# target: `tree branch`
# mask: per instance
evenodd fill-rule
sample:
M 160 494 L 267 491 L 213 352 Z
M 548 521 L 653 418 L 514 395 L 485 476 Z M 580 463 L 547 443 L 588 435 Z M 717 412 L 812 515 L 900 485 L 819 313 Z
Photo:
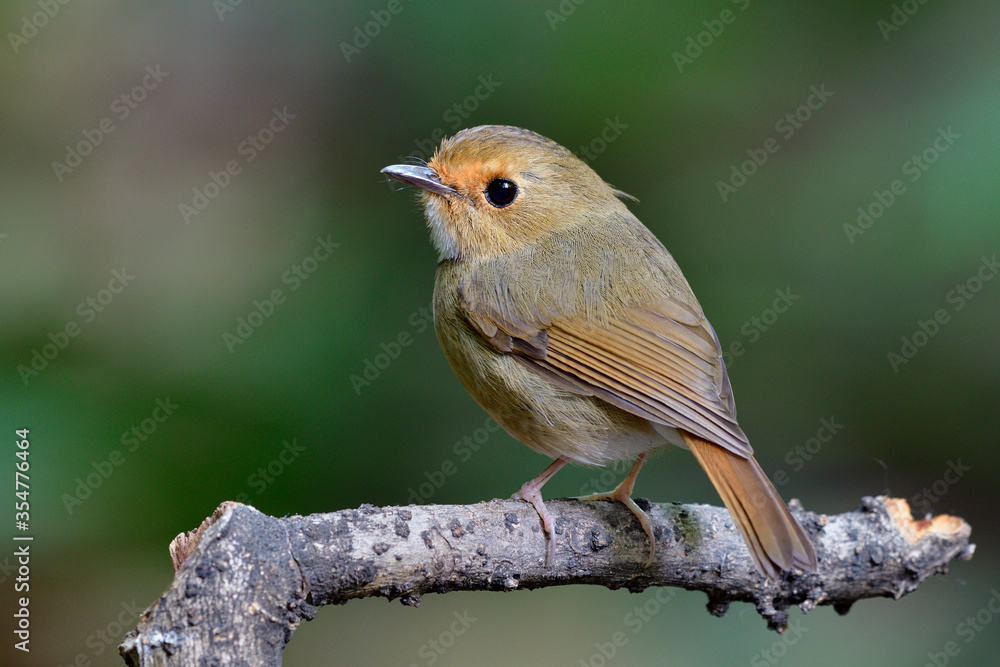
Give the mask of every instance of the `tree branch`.
M 619 502 L 546 501 L 556 518 L 556 558 L 545 567 L 546 541 L 533 508 L 522 501 L 498 500 L 466 506 L 363 507 L 326 514 L 274 518 L 239 503 L 225 503 L 195 531 L 177 537 L 171 547 L 177 572 L 174 583 L 141 617 L 138 626 L 125 637 L 119 651 L 131 666 L 227 664 L 280 665 L 282 650 L 301 621 L 313 619 L 317 606 L 342 603 L 355 598 L 381 596 L 417 607 L 421 594 L 479 590 L 505 591 L 571 584 L 594 584 L 638 592 L 650 586 L 675 586 L 707 593 L 709 612 L 721 617 L 733 600 L 751 602 L 773 630 L 787 627 L 787 608 L 796 604 L 806 613 L 817 605 L 831 605 L 843 615 L 856 600 L 871 597 L 903 597 L 931 575 L 946 572 L 951 560 L 969 560 L 976 546 L 968 541 L 972 529 L 962 519 L 945 515 L 913 522 L 905 499 L 864 497 L 857 511 L 831 516 L 803 512 L 793 500 L 793 510 L 817 547 L 820 569 L 816 575 L 786 575 L 782 582 L 771 582 L 756 573 L 743 542 L 725 509 L 703 505 L 638 503 L 652 515 L 657 541 L 657 561 L 644 568 L 648 544 L 634 517 Z

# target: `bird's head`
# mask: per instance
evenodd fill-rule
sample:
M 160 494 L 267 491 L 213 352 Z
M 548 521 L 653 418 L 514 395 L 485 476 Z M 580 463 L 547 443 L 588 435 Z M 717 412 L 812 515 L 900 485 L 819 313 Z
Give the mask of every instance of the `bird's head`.
M 422 189 L 421 195 L 433 241 L 442 259 L 468 259 L 487 258 L 518 251 L 530 245 L 543 235 L 590 224 L 611 208 L 617 211 L 624 207 L 616 197 L 617 192 L 606 183 L 585 163 L 566 148 L 529 130 L 510 126 L 481 126 L 463 130 L 452 137 L 444 139 L 426 166 L 395 165 L 384 168 L 382 172 L 399 181 Z

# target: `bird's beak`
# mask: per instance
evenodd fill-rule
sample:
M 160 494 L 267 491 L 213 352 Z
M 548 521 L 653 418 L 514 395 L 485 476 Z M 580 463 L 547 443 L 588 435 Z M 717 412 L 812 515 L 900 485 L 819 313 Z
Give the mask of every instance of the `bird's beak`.
M 451 196 L 459 194 L 456 190 L 441 183 L 437 173 L 432 169 L 425 166 L 403 165 L 393 165 L 382 169 L 381 173 L 386 174 L 391 177 L 406 184 L 418 187 L 429 192 L 445 196 Z

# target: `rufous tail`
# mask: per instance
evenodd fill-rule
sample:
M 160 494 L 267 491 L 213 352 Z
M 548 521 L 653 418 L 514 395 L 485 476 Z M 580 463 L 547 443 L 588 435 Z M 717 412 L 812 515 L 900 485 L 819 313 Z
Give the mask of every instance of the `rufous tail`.
M 781 572 L 797 568 L 809 572 L 816 572 L 818 567 L 815 550 L 810 540 L 753 457 L 743 458 L 718 445 L 681 431 L 683 439 L 711 480 L 745 540 L 757 569 L 763 574 L 775 580 L 779 578 Z

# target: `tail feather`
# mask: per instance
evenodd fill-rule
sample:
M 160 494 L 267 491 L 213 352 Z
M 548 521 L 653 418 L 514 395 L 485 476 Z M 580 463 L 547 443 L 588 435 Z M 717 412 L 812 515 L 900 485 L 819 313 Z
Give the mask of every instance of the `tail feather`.
M 816 554 L 812 543 L 753 457 L 744 458 L 718 445 L 681 431 L 684 440 L 713 483 L 748 546 L 752 559 L 760 572 L 773 579 L 779 578 L 781 571 L 795 567 L 808 572 L 816 572 L 818 567 Z

